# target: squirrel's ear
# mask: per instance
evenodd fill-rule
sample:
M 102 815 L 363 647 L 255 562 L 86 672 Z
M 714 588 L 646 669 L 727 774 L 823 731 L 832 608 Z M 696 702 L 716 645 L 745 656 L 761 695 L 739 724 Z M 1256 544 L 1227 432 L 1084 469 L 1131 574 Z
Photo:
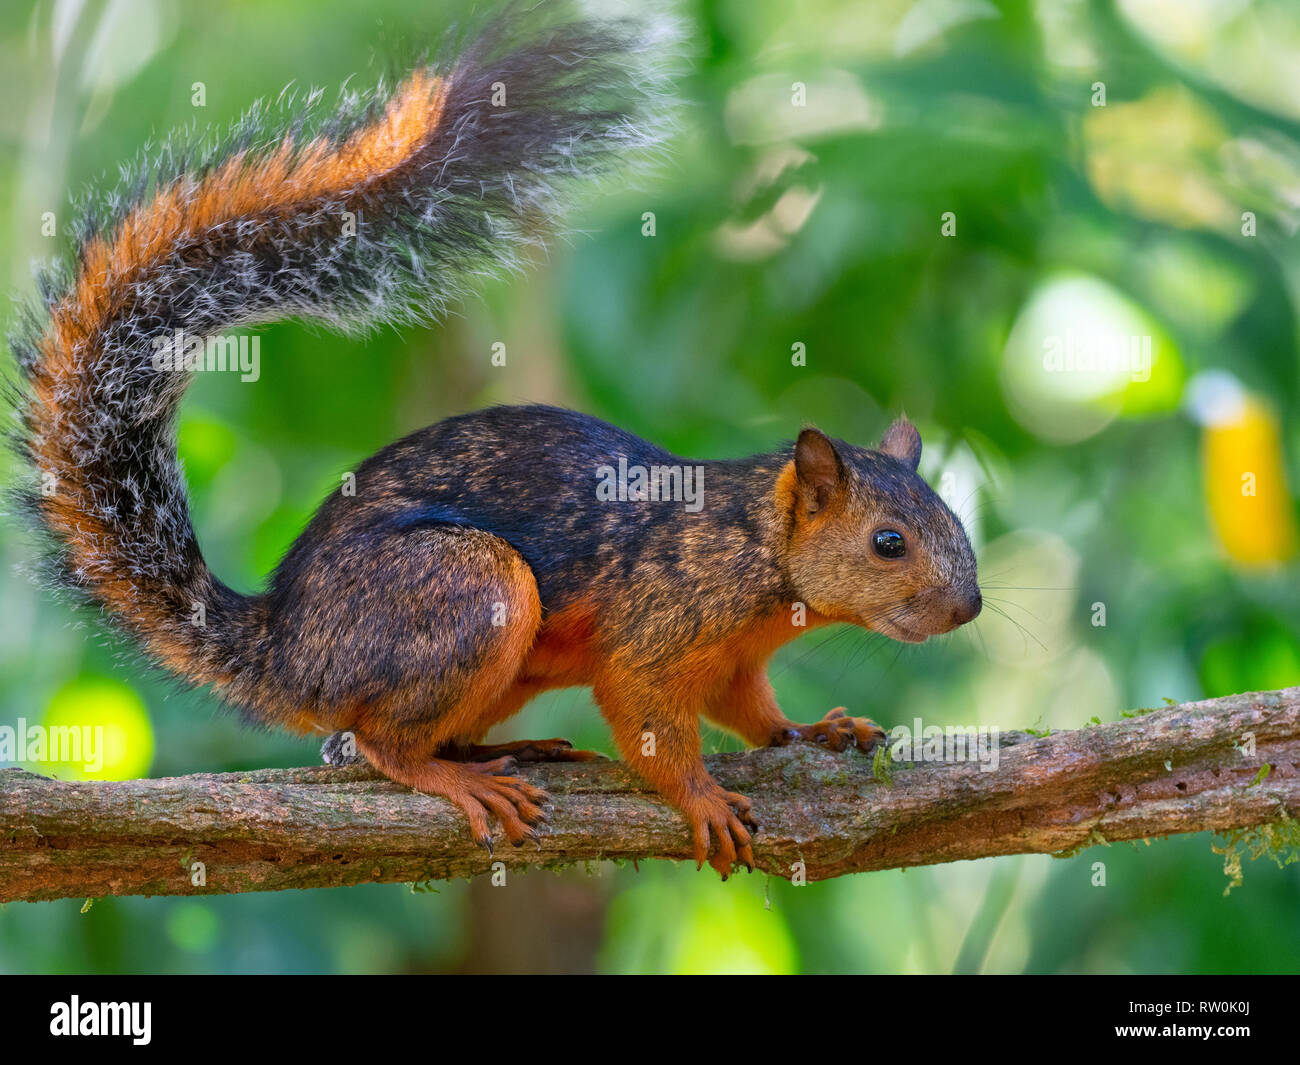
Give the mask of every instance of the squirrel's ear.
M 893 422 L 883 436 L 878 450 L 900 460 L 913 469 L 918 467 L 922 449 L 922 441 L 918 430 L 904 415 Z
M 801 432 L 795 445 L 795 465 L 798 481 L 808 503 L 808 511 L 811 515 L 824 508 L 844 488 L 845 472 L 842 461 L 830 439 L 817 429 L 809 427 Z

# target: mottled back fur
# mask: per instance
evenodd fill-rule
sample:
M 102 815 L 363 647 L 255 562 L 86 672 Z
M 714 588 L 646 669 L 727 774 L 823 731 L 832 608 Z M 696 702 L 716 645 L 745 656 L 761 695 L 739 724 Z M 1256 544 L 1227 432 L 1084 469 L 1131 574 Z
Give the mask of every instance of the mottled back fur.
M 238 677 L 267 639 L 266 600 L 237 595 L 208 572 L 196 541 L 176 452 L 176 410 L 193 374 L 155 369 L 156 344 L 179 330 L 201 337 L 297 314 L 346 331 L 431 319 L 464 292 L 474 277 L 516 268 L 525 249 L 553 228 L 575 186 L 658 144 L 665 127 L 663 60 L 672 38 L 665 26 L 569 19 L 560 4 L 516 5 L 449 57 L 327 110 L 317 94 L 284 114 L 258 105 L 216 145 L 189 144 L 179 137 L 139 164 L 118 188 L 93 194 L 79 212 L 71 261 L 41 275 L 42 305 L 28 312 L 12 343 L 22 375 L 16 447 L 35 475 L 21 497 L 53 541 L 51 577 L 96 601 L 159 662 L 195 682 L 216 684 L 241 703 Z M 503 85 L 506 105 L 492 101 Z

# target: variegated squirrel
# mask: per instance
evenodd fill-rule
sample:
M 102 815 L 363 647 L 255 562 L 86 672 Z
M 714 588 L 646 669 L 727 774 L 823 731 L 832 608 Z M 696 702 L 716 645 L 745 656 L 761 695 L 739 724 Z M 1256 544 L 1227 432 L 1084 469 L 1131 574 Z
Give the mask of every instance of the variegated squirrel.
M 362 754 L 386 776 L 461 807 L 477 840 L 490 846 L 493 819 L 515 845 L 537 834 L 545 793 L 514 772 L 518 760 L 593 758 L 560 739 L 484 746 L 486 732 L 544 689 L 589 684 L 625 759 L 688 819 L 696 857 L 726 875 L 737 861 L 753 866 L 751 804 L 712 779 L 701 757 L 699 714 L 757 746 L 813 740 L 837 750 L 878 742 L 879 727 L 838 710 L 811 726 L 789 720 L 775 702 L 765 665 L 777 647 L 818 625 L 847 621 L 907 642 L 946 632 L 978 615 L 981 601 L 972 549 L 958 519 L 917 473 L 921 438 L 903 418 L 870 450 L 805 429 L 792 444 L 745 460 L 689 462 L 593 417 L 547 406 L 497 407 L 445 420 L 384 448 L 357 469 L 355 494 L 328 497 L 258 595 L 237 594 L 209 572 L 195 535 L 176 449 L 176 413 L 192 374 L 158 367 L 159 339 L 182 331 L 199 336 L 296 315 L 345 330 L 430 319 L 466 291 L 471 277 L 512 265 L 546 233 L 573 187 L 659 141 L 665 86 L 645 24 L 563 17 L 548 3 L 492 22 L 448 61 L 419 67 L 396 85 L 282 116 L 256 108 L 215 147 L 170 146 L 142 161 L 121 188 L 91 200 L 79 222 L 71 261 L 44 274 L 42 298 L 12 342 L 21 371 L 18 451 L 54 491 L 27 490 L 25 500 L 50 537 L 58 579 L 97 602 L 153 661 L 195 685 L 208 685 L 253 722 L 308 732 L 351 731 Z M 598 499 L 595 471 L 622 460 L 633 465 L 702 468 L 702 506 Z M 807 625 L 793 625 L 793 604 L 805 604 Z

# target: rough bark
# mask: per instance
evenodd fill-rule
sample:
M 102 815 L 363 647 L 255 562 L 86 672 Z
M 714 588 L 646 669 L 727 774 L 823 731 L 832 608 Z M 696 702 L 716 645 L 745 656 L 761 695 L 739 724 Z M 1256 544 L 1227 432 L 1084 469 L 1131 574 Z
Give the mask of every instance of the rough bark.
M 997 771 L 987 772 L 977 762 L 890 762 L 891 782 L 864 752 L 833 753 L 809 744 L 713 756 L 709 766 L 724 787 L 750 795 L 763 826 L 754 845 L 759 868 L 786 878 L 800 861 L 810 881 L 856 872 L 1020 853 L 1062 852 L 1096 843 L 1257 826 L 1300 815 L 1300 687 L 1167 707 L 1108 724 L 1045 736 L 1004 732 L 999 738 Z M 16 769 L 0 770 L 0 901 L 129 895 L 205 894 L 472 877 L 501 861 L 509 867 L 551 867 L 596 860 L 686 859 L 691 836 L 679 814 L 647 790 L 623 764 L 612 762 L 522 767 L 521 772 L 547 788 L 555 801 L 538 850 L 499 844 L 493 857 L 470 841 L 459 812 L 443 800 L 416 794 L 362 767 L 317 767 L 104 783 L 62 783 Z M 196 861 L 206 868 L 206 886 L 191 883 Z

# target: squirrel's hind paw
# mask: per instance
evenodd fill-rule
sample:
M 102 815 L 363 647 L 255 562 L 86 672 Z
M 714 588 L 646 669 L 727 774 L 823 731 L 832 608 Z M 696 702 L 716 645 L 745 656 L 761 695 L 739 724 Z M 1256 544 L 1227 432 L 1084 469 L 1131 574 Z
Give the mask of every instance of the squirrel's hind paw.
M 752 805 L 749 799 L 737 793 L 728 792 L 719 787 L 715 791 L 696 798 L 683 807 L 683 812 L 692 828 L 694 839 L 694 855 L 698 869 L 706 862 L 719 873 L 724 881 L 728 878 L 737 860 L 753 872 L 754 860 L 751 844 L 751 831 L 757 831 L 758 825 L 752 813 Z
M 503 757 L 494 760 L 463 766 L 467 773 L 466 786 L 456 794 L 447 796 L 463 810 L 469 820 L 475 840 L 491 853 L 491 833 L 487 823 L 489 814 L 498 820 L 508 841 L 516 848 L 531 840 L 540 848 L 539 825 L 549 821 L 541 806 L 549 800 L 547 792 L 520 777 L 509 775 L 517 766 L 515 757 Z
M 530 840 L 541 845 L 537 827 L 548 820 L 541 806 L 550 798 L 543 789 L 520 777 L 510 775 L 518 765 L 516 759 L 509 756 L 471 763 L 435 758 L 416 766 L 402 760 L 384 758 L 384 749 L 362 748 L 370 761 L 392 779 L 425 794 L 442 797 L 455 804 L 466 815 L 474 841 L 492 853 L 491 817 L 499 821 L 507 839 L 516 847 Z

